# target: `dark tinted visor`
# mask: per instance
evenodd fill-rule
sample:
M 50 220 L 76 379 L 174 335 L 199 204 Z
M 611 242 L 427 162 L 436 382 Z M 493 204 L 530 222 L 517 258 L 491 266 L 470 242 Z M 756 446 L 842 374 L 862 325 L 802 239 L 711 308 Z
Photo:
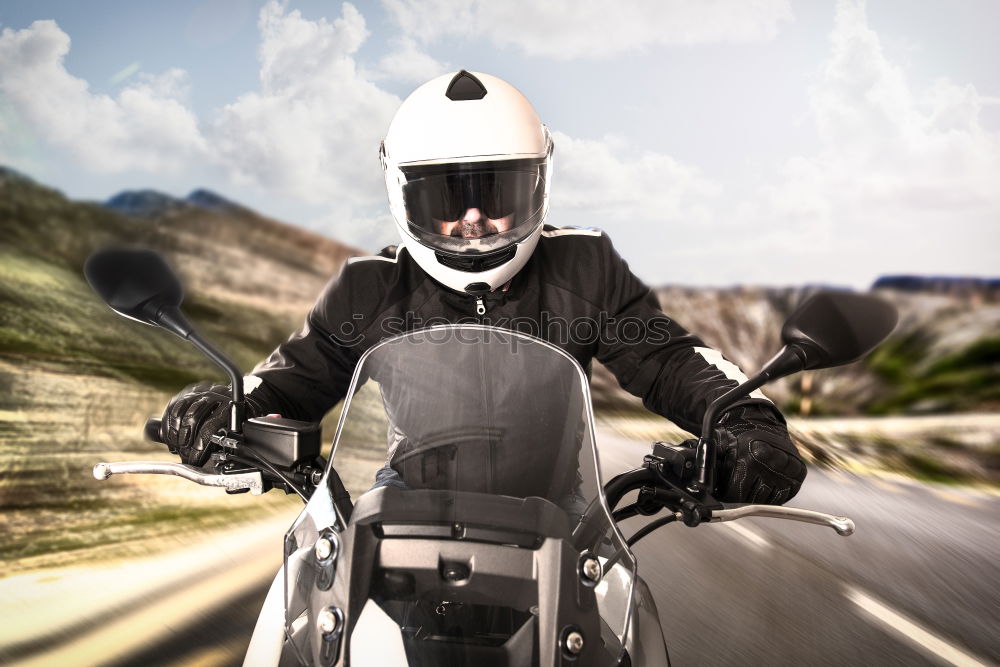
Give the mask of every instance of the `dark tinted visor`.
M 545 160 L 510 160 L 505 161 L 408 167 L 400 167 L 406 180 L 402 189 L 407 219 L 411 227 L 419 231 L 441 234 L 447 223 L 460 220 L 469 209 L 478 209 L 487 219 L 504 221 L 496 227 L 502 232 L 533 222 L 545 204 Z

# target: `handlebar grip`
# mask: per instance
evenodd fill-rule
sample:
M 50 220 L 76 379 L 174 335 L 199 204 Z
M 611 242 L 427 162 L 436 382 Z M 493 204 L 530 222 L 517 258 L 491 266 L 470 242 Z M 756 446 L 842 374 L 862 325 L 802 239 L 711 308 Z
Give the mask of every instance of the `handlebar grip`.
M 160 436 L 161 418 L 152 417 L 147 419 L 144 429 L 144 435 L 146 439 L 163 444 Z

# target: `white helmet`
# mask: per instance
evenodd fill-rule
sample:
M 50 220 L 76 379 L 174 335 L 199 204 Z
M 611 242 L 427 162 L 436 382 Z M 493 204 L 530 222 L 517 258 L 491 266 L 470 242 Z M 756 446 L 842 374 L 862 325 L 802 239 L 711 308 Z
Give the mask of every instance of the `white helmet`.
M 439 282 L 456 291 L 480 294 L 501 287 L 524 266 L 537 244 L 548 209 L 549 181 L 553 144 L 549 133 L 526 98 L 510 84 L 494 76 L 464 71 L 436 78 L 418 88 L 404 101 L 393 118 L 380 150 L 391 211 L 404 245 L 421 268 Z

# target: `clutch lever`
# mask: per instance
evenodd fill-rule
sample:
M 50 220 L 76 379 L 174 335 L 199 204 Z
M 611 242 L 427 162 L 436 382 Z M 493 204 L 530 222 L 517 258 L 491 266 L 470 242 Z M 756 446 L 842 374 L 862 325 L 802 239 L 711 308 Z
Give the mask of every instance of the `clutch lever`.
M 228 493 L 249 490 L 252 495 L 261 495 L 264 491 L 262 474 L 258 471 L 252 471 L 229 474 L 210 474 L 197 467 L 178 463 L 143 461 L 131 461 L 127 462 L 101 462 L 94 465 L 93 474 L 95 479 L 104 481 L 113 475 L 124 474 L 161 474 L 178 476 L 204 486 L 224 488 Z
M 712 509 L 708 519 L 710 523 L 730 521 L 753 516 L 791 520 L 831 527 L 841 536 L 849 536 L 855 532 L 855 524 L 849 517 L 837 516 L 811 510 L 771 505 L 743 505 L 741 506 L 724 506 L 724 509 Z

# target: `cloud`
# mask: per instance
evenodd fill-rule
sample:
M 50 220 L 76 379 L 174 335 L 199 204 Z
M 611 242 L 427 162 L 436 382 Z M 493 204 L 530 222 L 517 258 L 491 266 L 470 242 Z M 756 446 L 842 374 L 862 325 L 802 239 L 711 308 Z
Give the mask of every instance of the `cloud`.
M 978 117 L 985 101 L 972 85 L 960 85 L 943 78 L 916 92 L 901 69 L 886 58 L 877 33 L 869 27 L 863 1 L 840 0 L 831 39 L 831 52 L 810 92 L 811 116 L 822 145 L 818 154 L 789 158 L 775 183 L 761 189 L 756 200 L 745 202 L 740 211 L 747 225 L 766 230 L 753 245 L 786 248 L 790 274 L 809 269 L 830 274 L 839 271 L 855 283 L 872 279 L 878 271 L 906 270 L 916 272 L 995 272 L 1000 202 L 1000 133 L 985 129 Z
M 171 70 L 159 76 L 145 76 L 124 88 L 114 97 L 92 93 L 86 82 L 67 73 L 63 61 L 70 48 L 70 37 L 52 21 L 36 21 L 23 30 L 4 29 L 0 34 L 0 91 L 11 114 L 16 115 L 21 125 L 50 144 L 68 151 L 82 163 L 95 171 L 114 172 L 136 169 L 170 173 L 179 172 L 188 161 L 205 153 L 206 145 L 195 116 L 182 102 L 186 76 L 181 70 Z
M 394 49 L 379 60 L 376 66 L 366 72 L 366 76 L 375 80 L 387 79 L 403 83 L 420 84 L 447 72 L 452 71 L 451 67 L 438 61 L 420 48 L 416 41 L 409 37 L 403 36 L 394 40 Z
M 921 89 L 908 81 L 903 70 L 885 56 L 877 33 L 868 24 L 863 1 L 842 0 L 838 5 L 828 55 L 809 91 L 810 120 L 820 141 L 818 152 L 788 157 L 770 174 L 762 174 L 764 186 L 734 198 L 735 183 L 721 181 L 668 155 L 638 151 L 622 138 L 576 139 L 557 133 L 552 213 L 554 223 L 593 225 L 607 229 L 639 274 L 652 281 L 710 283 L 814 281 L 865 286 L 882 272 L 995 274 L 1000 243 L 1000 134 L 982 126 L 979 110 L 993 101 L 980 95 L 975 88 L 942 78 Z
M 246 93 L 222 109 L 212 125 L 213 143 L 229 173 L 239 182 L 263 185 L 309 202 L 335 204 L 348 216 L 354 208 L 382 204 L 384 194 L 377 154 L 378 145 L 400 100 L 363 77 L 353 57 L 368 35 L 364 19 L 354 6 L 345 2 L 336 21 L 310 21 L 275 0 L 270 0 L 260 12 L 260 91 Z
M 900 68 L 886 59 L 877 34 L 868 26 L 863 2 L 843 0 L 839 2 L 835 28 L 831 36 L 832 50 L 818 85 L 811 91 L 811 106 L 825 151 L 812 162 L 831 175 L 825 182 L 847 177 L 859 187 L 843 194 L 871 204 L 949 208 L 975 207 L 984 204 L 996 206 L 1000 199 L 996 183 L 1000 181 L 1000 134 L 986 130 L 978 121 L 982 103 L 973 85 L 958 85 L 943 77 L 915 95 Z
M 656 3 L 640 21 L 631 19 L 639 4 L 602 15 L 590 0 L 579 0 L 571 13 L 558 3 L 476 3 L 457 5 L 441 0 L 418 6 L 408 0 L 386 0 L 390 12 L 408 32 L 391 42 L 393 49 L 367 68 L 357 57 L 370 32 L 356 7 L 345 2 L 334 19 L 307 20 L 278 0 L 269 0 L 259 12 L 259 85 L 200 122 L 188 105 L 188 77 L 182 70 L 132 74 L 114 95 L 99 94 L 64 68 L 71 40 L 53 21 L 37 21 L 25 29 L 0 31 L 0 163 L 24 165 L 37 153 L 57 160 L 69 154 L 89 172 L 167 175 L 199 170 L 209 181 L 242 183 L 242 195 L 255 202 L 270 201 L 303 224 L 358 244 L 388 240 L 385 195 L 375 150 L 400 100 L 377 84 L 385 80 L 419 82 L 447 69 L 423 51 L 425 42 L 460 35 L 518 46 L 530 54 L 561 57 L 606 55 L 659 43 L 768 38 L 790 16 L 785 3 L 737 3 L 735 13 L 752 12 L 755 19 L 736 23 L 707 16 L 728 3 Z M 1000 134 L 981 123 L 981 108 L 998 102 L 968 85 L 944 78 L 918 87 L 885 54 L 860 1 L 839 2 L 828 55 L 808 93 L 809 114 L 820 149 L 784 159 L 759 175 L 764 185 L 744 196 L 738 182 L 730 182 L 669 155 L 644 150 L 634 137 L 582 138 L 556 132 L 552 223 L 606 227 L 640 274 L 653 282 L 798 282 L 804 279 L 864 284 L 880 272 L 994 273 L 1000 239 Z
M 344 3 L 337 19 L 309 21 L 276 0 L 270 0 L 259 10 L 259 89 L 241 95 L 201 124 L 188 103 L 189 76 L 176 68 L 155 76 L 141 71 L 135 62 L 126 69 L 128 82 L 113 96 L 93 92 L 86 81 L 67 72 L 64 61 L 70 47 L 70 38 L 54 21 L 37 21 L 22 30 L 3 29 L 0 41 L 0 161 L 12 164 L 29 163 L 31 146 L 44 145 L 71 155 L 86 171 L 107 173 L 144 172 L 162 177 L 208 168 L 215 178 L 322 207 L 326 213 L 315 220 L 373 218 L 375 210 L 384 208 L 385 193 L 377 158 L 377 147 L 400 100 L 377 86 L 356 66 L 355 55 L 368 36 L 364 18 L 352 4 Z M 417 58 L 416 44 L 403 39 L 400 50 L 382 60 L 381 76 L 416 76 L 435 61 Z M 349 233 L 354 228 L 346 223 L 341 229 Z M 17 136 L 27 130 L 32 140 Z
M 553 224 L 597 227 L 607 230 L 638 273 L 647 276 L 663 276 L 663 256 L 653 248 L 664 249 L 665 240 L 671 253 L 675 251 L 673 239 L 698 239 L 712 223 L 722 188 L 696 168 L 665 154 L 636 149 L 623 138 L 610 136 L 599 139 L 576 139 L 559 132 L 554 132 L 555 145 L 551 216 Z
M 558 131 L 554 132 L 556 173 L 554 179 L 553 207 L 610 221 L 665 221 L 696 218 L 703 218 L 707 213 L 701 205 L 719 194 L 719 186 L 708 179 L 696 168 L 684 165 L 670 156 L 654 152 L 634 150 L 622 137 L 609 136 L 600 140 L 576 139 Z
M 634 0 L 630 2 L 610 4 L 603 0 L 552 0 L 544 3 L 527 0 L 509 0 L 502 2 L 482 0 L 382 0 L 389 14 L 406 35 L 425 43 L 444 38 L 467 40 L 487 39 L 499 46 L 513 46 L 532 56 L 542 56 L 565 60 L 603 58 L 656 45 L 763 41 L 776 36 L 780 24 L 793 18 L 787 0 L 761 0 L 754 2 L 739 0 L 707 0 L 699 2 L 680 0 Z

